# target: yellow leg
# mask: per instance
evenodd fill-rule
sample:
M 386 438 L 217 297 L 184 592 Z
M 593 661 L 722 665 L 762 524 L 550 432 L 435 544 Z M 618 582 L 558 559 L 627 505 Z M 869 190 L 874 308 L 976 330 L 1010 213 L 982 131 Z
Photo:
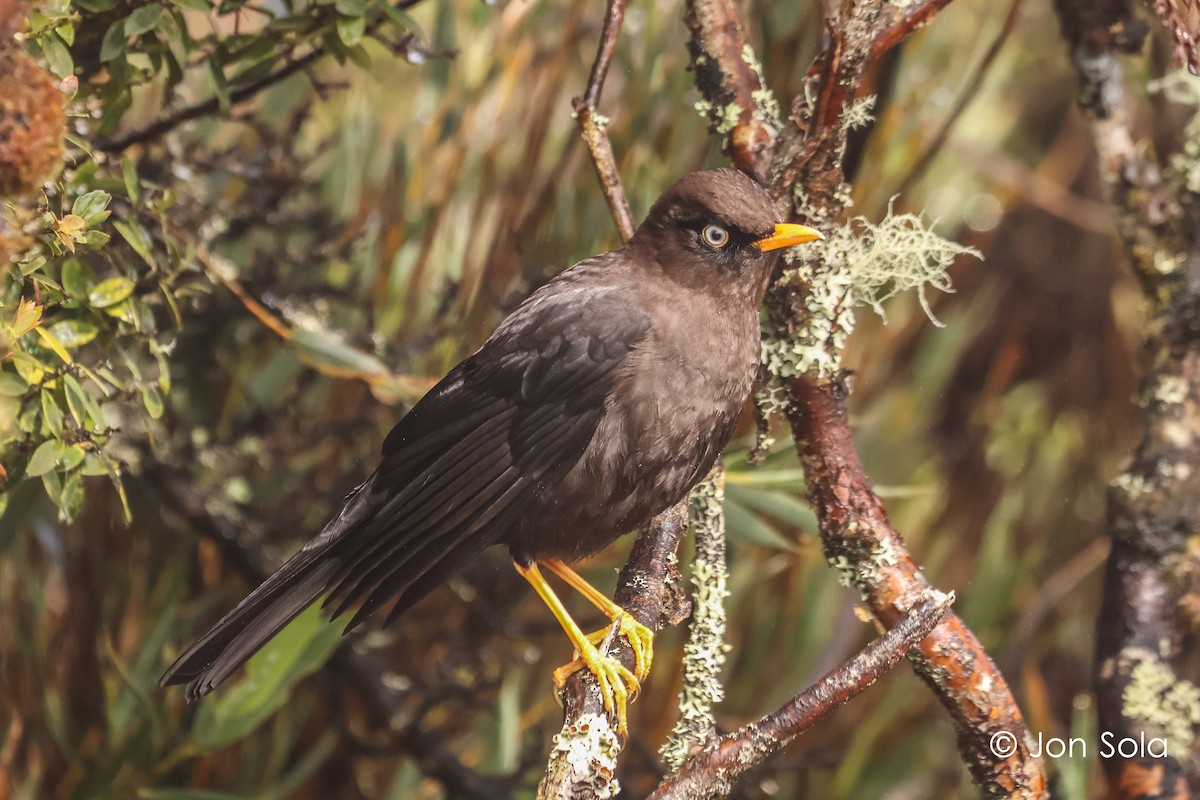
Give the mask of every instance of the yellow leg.
M 626 715 L 627 703 L 631 696 L 635 696 L 639 688 L 639 681 L 630 671 L 613 658 L 600 654 L 595 645 L 579 628 L 541 573 L 536 564 L 526 567 L 514 563 L 515 568 L 531 585 L 559 622 L 579 654 L 580 668 L 588 668 L 597 678 L 606 711 L 616 716 L 619 735 L 624 736 L 627 730 Z M 560 674 L 565 667 L 555 672 L 556 685 L 561 685 Z
M 649 672 L 652 663 L 654 634 L 652 630 L 638 622 L 626 611 L 588 583 L 585 579 L 560 560 L 556 559 L 548 559 L 540 562 L 548 569 L 581 594 L 598 609 L 618 625 L 617 633 L 627 639 L 635 655 L 635 665 L 634 674 L 639 682 L 645 679 Z M 599 645 L 608 634 L 611 626 L 606 627 L 586 637 L 595 645 Z

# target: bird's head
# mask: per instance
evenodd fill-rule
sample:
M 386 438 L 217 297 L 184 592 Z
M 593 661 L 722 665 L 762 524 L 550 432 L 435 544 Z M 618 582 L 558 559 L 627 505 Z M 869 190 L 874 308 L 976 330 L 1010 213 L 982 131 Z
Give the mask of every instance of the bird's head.
M 752 288 L 758 297 L 779 249 L 822 238 L 821 232 L 806 226 L 779 222 L 781 216 L 765 191 L 756 181 L 738 170 L 720 169 L 690 173 L 677 180 L 656 202 L 630 242 L 630 246 L 651 255 L 669 276 L 688 286 L 735 283 Z

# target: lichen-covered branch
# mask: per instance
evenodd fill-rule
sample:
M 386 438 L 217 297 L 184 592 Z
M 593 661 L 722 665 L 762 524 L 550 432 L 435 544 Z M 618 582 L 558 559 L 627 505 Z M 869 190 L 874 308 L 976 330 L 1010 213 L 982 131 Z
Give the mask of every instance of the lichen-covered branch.
M 651 796 L 652 800 L 690 800 L 725 797 L 730 793 L 736 778 L 783 748 L 831 711 L 871 686 L 902 659 L 906 652 L 929 633 L 948 610 L 953 596 L 931 591 L 929 596 L 917 603 L 907 615 L 883 635 L 853 657 L 777 710 L 706 746 L 691 755 L 677 772 L 667 778 Z
M 850 432 L 846 404 L 849 388 L 841 363 L 841 345 L 853 326 L 853 278 L 843 253 L 812 248 L 804 263 L 790 264 L 768 293 L 769 341 L 795 354 L 785 371 L 774 371 L 805 471 L 810 498 L 819 516 L 820 530 L 828 559 L 862 595 L 866 606 L 883 627 L 894 627 L 932 588 L 908 553 L 862 467 Z M 855 96 L 867 61 L 917 26 L 890 21 L 880 0 L 851 0 L 827 21 L 827 36 L 777 142 L 763 144 L 753 151 L 733 145 L 744 135 L 735 123 L 725 132 L 735 164 L 751 174 L 772 176 L 771 194 L 787 205 L 790 215 L 831 232 L 848 207 L 848 192 L 843 165 L 848 130 L 861 116 L 863 99 Z M 1033 798 L 1046 796 L 1045 768 L 1028 754 L 1031 739 L 1005 679 L 970 630 L 951 611 L 909 655 L 917 672 L 929 685 L 954 721 L 961 756 L 987 796 Z M 734 20 L 723 28 L 692 27 L 692 53 L 723 53 L 744 39 L 730 0 L 691 0 L 688 15 Z M 753 102 L 736 74 L 697 81 L 708 102 L 733 102 L 712 87 L 735 87 L 733 100 L 744 105 Z M 1019 746 L 1005 759 L 989 749 L 990 736 L 1002 730 L 1012 735 Z M 940 4 L 919 4 L 913 21 L 924 24 Z
M 616 796 L 620 789 L 615 776 L 617 760 L 624 744 L 617 732 L 616 722 L 606 714 L 595 677 L 588 670 L 580 670 L 569 678 L 563 690 L 564 722 L 561 732 L 555 736 L 546 774 L 538 787 L 538 798 L 553 800 L 602 800 Z M 655 631 L 663 624 L 678 624 L 687 614 L 687 602 L 681 591 L 676 552 L 688 525 L 687 500 L 657 516 L 635 541 L 631 556 L 619 575 L 614 600 L 638 621 Z M 634 653 L 624 638 L 617 636 L 609 653 L 631 670 L 634 665 Z
M 725 599 L 728 595 L 724 507 L 725 469 L 719 461 L 706 480 L 692 491 L 690 507 L 695 546 L 691 566 L 691 581 L 694 585 L 692 617 L 682 659 L 683 683 L 679 702 L 680 716 L 669 739 L 659 751 L 669 773 L 678 772 L 690 752 L 699 748 L 716 736 L 713 707 L 725 698 L 721 674 L 727 650 Z
M 1115 479 L 1109 490 L 1108 531 L 1112 539 L 1097 635 L 1096 682 L 1099 728 L 1117 737 L 1166 736 L 1170 745 L 1161 757 L 1147 751 L 1105 760 L 1111 798 L 1187 798 L 1200 793 L 1200 778 L 1194 772 L 1197 727 L 1200 723 L 1200 689 L 1177 674 L 1182 630 L 1194 623 L 1200 589 L 1198 560 L 1188 546 L 1200 524 L 1200 251 L 1194 235 L 1200 227 L 1200 200 L 1189 178 L 1200 141 L 1200 126 L 1195 117 L 1183 134 L 1185 151 L 1160 163 L 1147 143 L 1138 142 L 1129 118 L 1120 55 L 1139 51 L 1146 30 L 1129 3 L 1116 1 L 1057 0 L 1056 9 L 1081 85 L 1079 104 L 1090 119 L 1101 172 L 1127 258 L 1140 281 L 1148 304 L 1143 330 L 1141 403 L 1145 424 L 1143 436 L 1124 472 Z

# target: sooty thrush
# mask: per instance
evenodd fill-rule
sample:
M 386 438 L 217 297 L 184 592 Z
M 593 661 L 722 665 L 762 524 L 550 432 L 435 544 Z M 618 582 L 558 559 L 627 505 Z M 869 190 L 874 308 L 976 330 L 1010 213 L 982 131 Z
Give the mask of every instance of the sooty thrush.
M 653 634 L 564 564 L 591 555 L 676 502 L 709 470 L 729 438 L 752 385 L 759 354 L 758 312 L 777 249 L 820 238 L 811 227 L 777 223 L 779 216 L 764 189 L 739 171 L 724 169 L 687 174 L 662 194 L 630 241 L 621 249 L 582 261 L 539 288 L 506 319 L 479 350 L 458 365 L 411 409 L 384 440 L 380 465 L 320 533 L 178 658 L 162 678 L 162 684 L 186 683 L 189 700 L 210 692 L 308 605 L 323 596 L 334 617 L 358 605 L 348 630 L 395 597 L 388 623 L 491 544 L 507 545 L 517 570 L 530 582 L 569 635 L 582 665 L 598 675 L 606 706 L 624 730 L 626 702 L 650 667 Z M 612 619 L 634 647 L 637 661 L 633 673 L 596 649 L 607 630 L 584 636 L 538 569 L 540 562 Z M 575 666 L 570 664 L 554 674 L 558 683 Z

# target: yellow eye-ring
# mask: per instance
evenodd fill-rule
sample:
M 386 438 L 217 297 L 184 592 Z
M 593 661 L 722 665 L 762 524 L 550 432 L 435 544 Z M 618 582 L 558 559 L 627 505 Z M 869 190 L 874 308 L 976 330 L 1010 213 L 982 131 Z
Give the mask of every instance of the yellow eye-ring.
M 720 249 L 727 245 L 729 241 L 729 234 L 727 230 L 719 226 L 710 224 L 705 226 L 701 232 L 702 239 L 706 245 L 714 249 Z

